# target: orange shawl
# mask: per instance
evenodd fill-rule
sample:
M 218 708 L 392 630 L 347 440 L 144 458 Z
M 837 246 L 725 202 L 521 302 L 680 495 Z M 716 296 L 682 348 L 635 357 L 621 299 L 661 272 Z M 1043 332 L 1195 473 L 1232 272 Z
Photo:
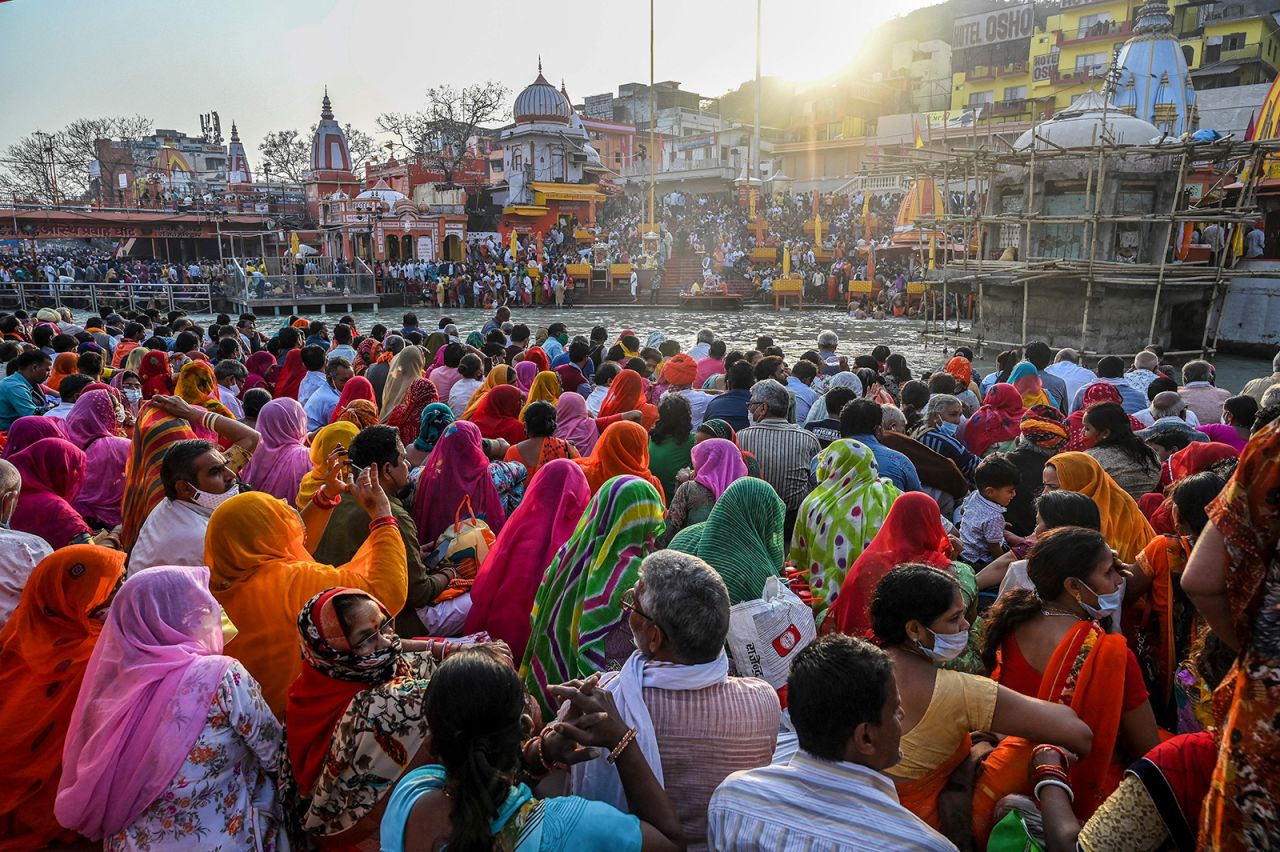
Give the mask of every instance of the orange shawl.
M 1069 705 L 1094 734 L 1090 752 L 1070 769 L 1070 784 L 1075 795 L 1074 810 L 1079 819 L 1085 822 L 1119 784 L 1125 767 L 1114 762 L 1121 718 L 1128 649 L 1124 635 L 1107 633 L 1093 621 L 1078 621 L 1058 645 L 1045 670 L 1037 698 Z M 973 837 L 984 844 L 991 831 L 996 803 L 1007 794 L 1032 794 L 1029 771 L 1035 743 L 1019 737 L 1007 737 L 986 759 L 973 796 Z
M 123 577 L 125 553 L 94 545 L 73 545 L 59 549 L 41 561 L 29 576 L 18 606 L 0 633 L 0 730 L 4 731 L 6 747 L 0 750 L 0 846 L 6 849 L 38 849 L 58 840 L 73 841 L 79 836 L 63 829 L 54 816 L 54 804 L 61 776 L 63 744 L 87 665 L 103 624 L 88 615 L 106 602 Z
M 605 482 L 618 475 L 633 475 L 645 480 L 656 487 L 665 504 L 665 497 L 660 481 L 649 472 L 648 434 L 641 425 L 628 421 L 619 421 L 607 427 L 596 444 L 590 456 L 573 460 L 583 469 L 592 496 L 599 491 Z
M 1118 552 L 1122 561 L 1131 564 L 1156 535 L 1134 500 L 1108 475 L 1094 458 L 1082 452 L 1065 452 L 1052 457 L 1047 463 L 1056 469 L 1062 489 L 1083 494 L 1091 498 L 1098 507 L 1102 525 L 1101 531 L 1110 546 Z
M 609 386 L 609 390 L 601 405 L 598 417 L 603 418 L 619 415 L 632 411 L 641 411 L 645 431 L 650 431 L 656 424 L 658 415 L 656 406 L 647 402 L 645 396 L 646 382 L 640 374 L 632 370 L 623 369 L 615 378 Z
M 51 373 L 45 384 L 53 391 L 59 391 L 61 383 L 64 379 L 76 373 L 78 366 L 78 354 L 71 352 L 64 352 L 57 355 L 54 361 Z
M 491 369 L 482 383 L 473 393 L 469 400 L 460 420 L 470 420 L 480 402 L 490 390 L 500 385 L 512 384 L 515 380 L 515 373 L 507 364 L 499 364 Z
M 226 644 L 226 654 L 239 660 L 261 685 L 264 698 L 279 718 L 285 710 L 288 689 L 301 671 L 297 626 L 298 614 L 309 599 L 330 587 L 343 586 L 370 592 L 392 615 L 402 611 L 407 597 L 406 552 L 398 526 L 386 525 L 373 530 L 349 563 L 336 567 L 315 562 L 305 547 L 305 532 L 299 513 L 286 503 L 262 492 L 250 492 L 228 499 L 210 516 L 204 558 L 210 569 L 210 590 L 240 633 Z
M 955 753 L 936 768 L 917 779 L 911 780 L 893 778 L 900 802 L 907 809 L 936 830 L 940 828 L 941 823 L 937 800 L 939 794 L 945 786 L 950 776 L 964 761 L 969 755 L 972 745 L 971 735 L 966 733 L 959 744 Z

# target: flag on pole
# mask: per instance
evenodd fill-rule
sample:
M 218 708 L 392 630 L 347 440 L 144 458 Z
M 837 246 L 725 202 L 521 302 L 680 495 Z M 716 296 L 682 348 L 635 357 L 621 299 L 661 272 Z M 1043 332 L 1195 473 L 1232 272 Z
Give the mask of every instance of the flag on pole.
M 925 146 L 918 119 L 913 116 L 913 126 L 915 138 L 915 149 L 921 149 Z
M 1256 127 L 1255 123 L 1256 113 L 1252 112 L 1243 138 L 1244 141 L 1253 141 L 1256 131 Z

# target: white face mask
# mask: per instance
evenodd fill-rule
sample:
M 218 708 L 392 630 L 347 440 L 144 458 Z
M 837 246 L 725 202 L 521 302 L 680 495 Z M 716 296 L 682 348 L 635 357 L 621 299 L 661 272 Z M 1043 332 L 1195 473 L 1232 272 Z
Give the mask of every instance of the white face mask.
M 196 505 L 210 514 L 222 504 L 239 493 L 239 483 L 233 483 L 223 494 L 214 494 L 197 490 L 192 500 Z
M 969 642 L 969 635 L 967 631 L 961 631 L 956 633 L 946 634 L 934 632 L 934 642 L 932 648 L 926 648 L 917 641 L 918 648 L 934 662 L 944 662 L 954 659 L 965 650 Z
M 1097 607 L 1087 604 L 1083 600 L 1079 601 L 1080 605 L 1090 617 L 1096 620 L 1100 620 L 1118 613 L 1122 606 L 1125 592 L 1125 582 L 1123 579 L 1114 591 L 1101 595 L 1094 592 L 1098 599 Z M 1085 586 L 1093 591 L 1091 587 Z

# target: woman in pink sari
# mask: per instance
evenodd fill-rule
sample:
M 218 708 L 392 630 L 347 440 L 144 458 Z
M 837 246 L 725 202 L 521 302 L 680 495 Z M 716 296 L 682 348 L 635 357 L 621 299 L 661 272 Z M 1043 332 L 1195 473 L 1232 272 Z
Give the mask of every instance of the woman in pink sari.
M 557 416 L 555 437 L 566 440 L 573 444 L 582 456 L 589 456 L 594 448 L 600 436 L 600 432 L 595 420 L 590 417 L 585 399 L 577 392 L 567 392 L 562 394 L 557 402 Z
M 290 503 L 297 497 L 302 478 L 312 467 L 308 449 L 305 445 L 307 434 L 307 419 L 303 407 L 294 398 L 271 399 L 259 412 L 256 428 L 261 435 L 261 442 L 243 472 L 243 479 L 254 488 Z
M 502 501 L 490 471 L 490 463 L 484 452 L 480 430 L 475 424 L 467 421 L 457 421 L 447 427 L 425 462 L 417 483 L 412 512 L 418 531 L 419 543 L 430 547 L 455 520 L 464 498 L 469 497 L 472 510 L 496 534 L 501 531 L 506 517 Z
M 70 503 L 91 527 L 111 529 L 121 523 L 121 510 L 125 481 L 125 470 L 132 443 L 121 432 L 124 421 L 124 408 L 109 390 L 91 390 L 81 394 L 66 419 L 67 440 L 85 453 L 87 474 L 83 489 Z
M 262 388 L 270 392 L 274 391 L 275 381 L 279 373 L 279 367 L 274 356 L 267 350 L 261 350 L 252 354 L 246 359 L 245 364 L 248 374 L 241 392 L 256 388 Z
M 6 442 L 0 458 L 7 459 L 41 439 L 54 437 L 59 438 L 66 438 L 65 421 L 58 418 L 36 415 L 20 417 L 13 421 L 6 435 Z
M 82 488 L 86 473 L 86 453 L 62 438 L 43 438 L 8 459 L 18 470 L 22 478 L 22 489 L 10 523 L 13 529 L 40 536 L 55 550 L 70 544 L 87 543 L 92 532 L 84 520 L 71 506 Z
M 510 647 L 514 658 L 522 657 L 530 635 L 530 616 L 538 586 L 560 547 L 571 537 L 591 496 L 582 468 L 567 459 L 555 459 L 542 466 L 534 477 L 520 505 L 507 520 L 479 570 L 471 591 L 472 607 L 463 629 L 464 634 L 485 630 L 495 639 L 505 641 Z
M 275 800 L 274 773 L 279 761 L 282 732 L 254 680 L 238 661 L 224 655 L 220 609 L 208 590 L 208 568 L 158 566 L 137 573 L 119 589 L 89 662 L 68 730 L 55 812 L 60 824 L 110 848 L 150 848 L 160 841 L 175 848 L 246 848 L 277 849 L 282 821 Z
M 522 391 L 527 394 L 539 372 L 538 365 L 531 361 L 520 361 L 514 367 L 516 375 L 517 383 Z

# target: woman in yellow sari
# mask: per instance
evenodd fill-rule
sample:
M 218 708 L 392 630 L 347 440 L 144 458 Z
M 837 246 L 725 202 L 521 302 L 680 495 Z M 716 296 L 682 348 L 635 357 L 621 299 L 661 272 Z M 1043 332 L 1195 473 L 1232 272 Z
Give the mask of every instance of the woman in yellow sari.
M 1054 456 L 1047 461 L 1043 474 L 1043 483 L 1046 491 L 1062 489 L 1083 494 L 1093 500 L 1098 508 L 1102 524 L 1101 532 L 1111 547 L 1117 551 L 1122 561 L 1132 564 L 1156 535 L 1135 501 L 1103 469 L 1095 459 L 1083 452 L 1065 452 Z
M 284 713 L 288 689 L 302 669 L 297 647 L 297 619 L 303 605 L 314 596 L 336 585 L 368 591 L 394 616 L 403 608 L 407 597 L 406 550 L 385 493 L 366 468 L 357 483 L 342 482 L 340 464 L 330 466 L 331 475 L 301 515 L 285 502 L 259 492 L 243 493 L 224 502 L 210 517 L 204 555 L 210 570 L 210 590 L 239 632 L 226 646 L 226 654 L 239 660 L 261 685 L 263 696 L 278 718 Z M 339 566 L 324 565 L 313 560 L 308 547 L 318 544 L 332 508 L 342 491 L 349 490 L 372 519 L 370 535 L 349 563 Z
M 537 374 L 530 387 L 523 407 L 519 416 L 523 420 L 525 412 L 531 403 L 539 401 L 545 401 L 555 406 L 562 392 L 560 377 L 555 373 L 550 371 L 544 371 Z
M 506 364 L 499 364 L 490 370 L 480 387 L 475 390 L 469 400 L 460 420 L 470 420 L 480 402 L 490 390 L 498 386 L 515 383 L 516 377 L 514 370 Z
M 295 505 L 300 511 L 306 508 L 316 491 L 324 484 L 328 458 L 338 446 L 348 447 L 360 428 L 350 421 L 340 420 L 319 429 L 311 444 L 309 456 L 313 468 L 302 477 Z

